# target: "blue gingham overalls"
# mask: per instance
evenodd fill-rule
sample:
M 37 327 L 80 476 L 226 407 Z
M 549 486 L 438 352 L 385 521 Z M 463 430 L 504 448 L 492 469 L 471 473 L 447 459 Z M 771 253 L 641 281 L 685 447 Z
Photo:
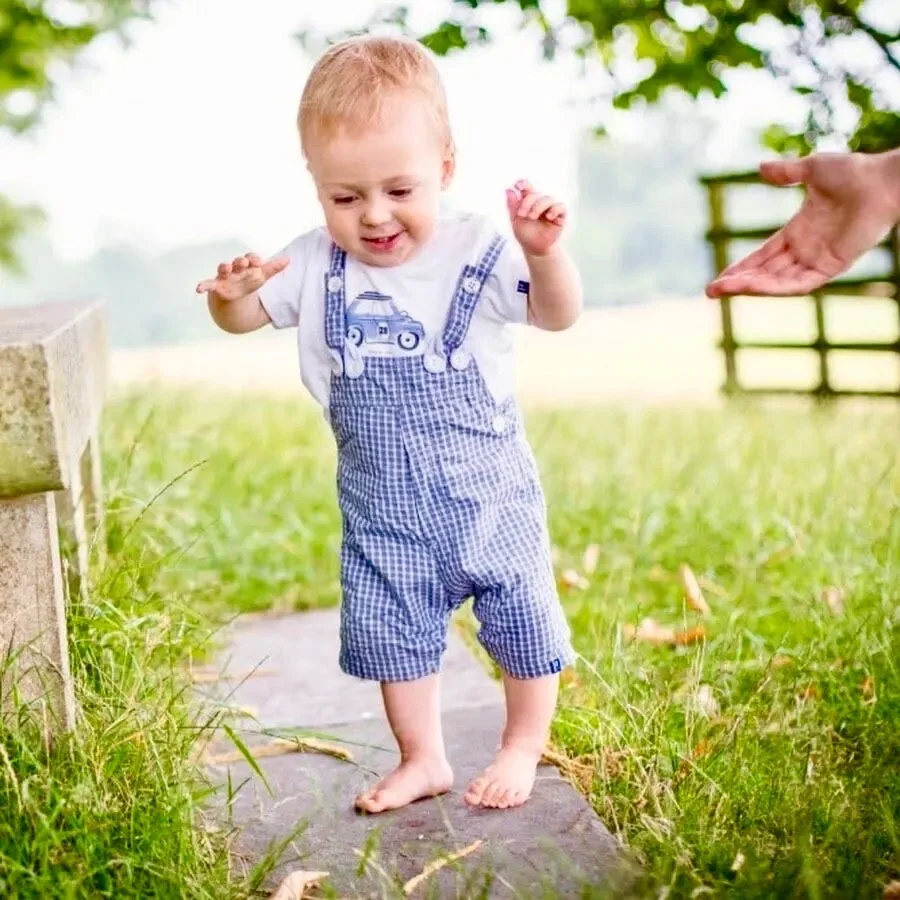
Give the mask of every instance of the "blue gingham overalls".
M 479 640 L 499 666 L 515 678 L 532 678 L 557 672 L 573 660 L 569 630 L 555 591 L 544 498 L 514 398 L 496 404 L 464 343 L 481 291 L 505 243 L 498 235 L 476 266 L 466 265 L 460 274 L 443 331 L 421 354 L 398 356 L 365 356 L 347 336 L 345 279 L 346 253 L 335 245 L 325 279 L 325 339 L 335 363 L 330 392 L 330 419 L 338 447 L 338 489 L 343 521 L 340 666 L 350 675 L 385 682 L 416 679 L 439 671 L 451 612 L 471 595 L 480 627 Z

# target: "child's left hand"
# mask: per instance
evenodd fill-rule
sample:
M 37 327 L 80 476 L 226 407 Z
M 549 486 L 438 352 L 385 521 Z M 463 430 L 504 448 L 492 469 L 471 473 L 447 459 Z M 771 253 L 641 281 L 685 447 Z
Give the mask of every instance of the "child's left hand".
M 549 196 L 538 193 L 527 180 L 520 180 L 515 183 L 514 188 L 506 191 L 507 204 L 514 235 L 527 255 L 540 256 L 547 254 L 557 242 L 561 234 L 566 218 L 566 210 L 564 205 Z

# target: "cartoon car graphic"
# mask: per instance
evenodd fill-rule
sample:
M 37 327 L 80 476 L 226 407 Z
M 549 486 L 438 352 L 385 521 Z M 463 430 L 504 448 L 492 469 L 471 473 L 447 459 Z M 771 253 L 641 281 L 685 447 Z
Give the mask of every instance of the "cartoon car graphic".
M 379 344 L 396 344 L 405 351 L 413 351 L 425 336 L 424 327 L 405 312 L 400 310 L 391 297 L 375 291 L 367 291 L 357 296 L 347 311 L 347 339 L 359 348 L 364 342 Z

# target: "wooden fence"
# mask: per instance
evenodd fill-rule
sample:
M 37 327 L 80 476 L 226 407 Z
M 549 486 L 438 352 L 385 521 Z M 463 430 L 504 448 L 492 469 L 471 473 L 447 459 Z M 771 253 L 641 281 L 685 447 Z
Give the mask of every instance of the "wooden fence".
M 722 339 L 719 345 L 724 354 L 725 376 L 723 391 L 727 394 L 802 394 L 825 398 L 844 396 L 872 396 L 900 398 L 900 378 L 894 389 L 840 389 L 833 386 L 829 364 L 829 354 L 833 351 L 853 351 L 897 354 L 900 365 L 900 228 L 894 230 L 881 246 L 888 251 L 889 264 L 887 270 L 867 277 L 841 277 L 809 295 L 815 311 L 816 335 L 812 342 L 743 340 L 735 333 L 732 297 L 720 300 L 722 327 Z M 897 337 L 892 341 L 855 341 L 829 340 L 826 328 L 825 308 L 828 297 L 877 297 L 896 304 L 898 327 Z M 699 179 L 708 194 L 709 224 L 706 239 L 711 248 L 714 271 L 718 273 L 736 258 L 729 253 L 733 241 L 762 241 L 779 229 L 780 225 L 747 228 L 731 227 L 727 222 L 726 197 L 728 189 L 736 185 L 765 184 L 756 172 L 704 176 Z M 782 386 L 752 387 L 741 384 L 738 375 L 738 352 L 744 349 L 790 351 L 814 351 L 818 356 L 818 383 L 810 388 Z M 785 302 L 779 298 L 770 298 L 767 302 Z

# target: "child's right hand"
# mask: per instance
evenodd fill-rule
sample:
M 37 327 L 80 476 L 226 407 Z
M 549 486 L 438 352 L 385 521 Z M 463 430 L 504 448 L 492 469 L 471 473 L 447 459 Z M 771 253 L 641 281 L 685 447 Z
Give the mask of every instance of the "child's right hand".
M 218 265 L 216 277 L 199 282 L 196 287 L 196 293 L 214 293 L 224 301 L 237 301 L 253 294 L 272 277 L 285 269 L 290 264 L 287 256 L 275 257 L 264 262 L 257 254 L 249 253 L 242 257 L 236 257 L 231 263 L 223 262 Z

